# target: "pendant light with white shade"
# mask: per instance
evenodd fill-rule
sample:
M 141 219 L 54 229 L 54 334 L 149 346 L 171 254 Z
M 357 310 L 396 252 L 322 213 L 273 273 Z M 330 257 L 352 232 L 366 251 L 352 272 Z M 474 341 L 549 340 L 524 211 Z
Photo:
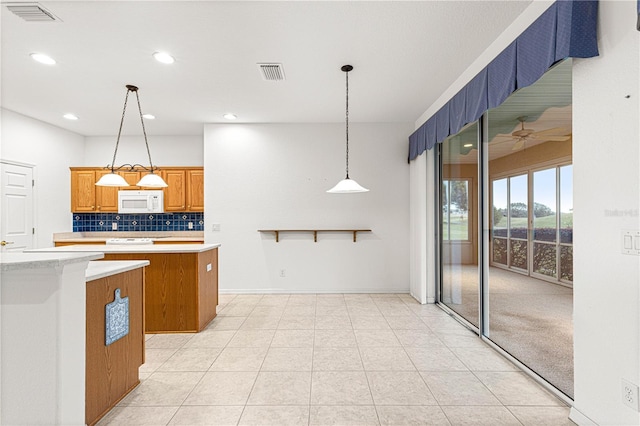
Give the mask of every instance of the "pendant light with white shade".
M 349 65 L 345 65 L 340 68 L 346 74 L 346 113 L 345 117 L 346 129 L 346 177 L 335 185 L 334 187 L 326 191 L 329 193 L 354 193 L 367 192 L 370 190 L 361 186 L 354 180 L 349 177 L 349 96 L 348 73 L 353 70 L 353 66 Z
M 121 175 L 116 174 L 116 170 L 124 169 L 129 170 L 133 170 L 137 167 L 150 171 L 135 185 L 143 187 L 162 188 L 168 186 L 164 180 L 158 175 L 153 172 L 159 168 L 152 164 L 151 156 L 144 124 L 144 120 L 140 104 L 138 92 L 138 87 L 131 85 L 126 85 L 127 91 L 125 98 L 123 110 L 119 129 L 112 161 L 111 165 L 105 166 L 112 172 L 102 176 L 95 185 L 98 186 L 123 187 L 130 186 Z M 139 164 L 125 164 L 115 168 L 116 157 L 121 135 L 127 105 L 128 97 L 130 92 L 134 92 L 136 96 L 141 123 L 147 152 L 149 161 L 149 168 L 145 167 Z

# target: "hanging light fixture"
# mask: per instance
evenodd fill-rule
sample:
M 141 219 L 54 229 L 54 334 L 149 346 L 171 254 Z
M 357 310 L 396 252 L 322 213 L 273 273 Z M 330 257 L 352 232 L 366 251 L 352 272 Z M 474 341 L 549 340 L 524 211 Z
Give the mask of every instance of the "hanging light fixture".
M 346 126 L 346 178 L 337 183 L 333 188 L 326 191 L 329 193 L 352 193 L 367 192 L 370 190 L 363 187 L 349 177 L 349 103 L 349 99 L 348 95 L 349 91 L 348 84 L 348 73 L 353 70 L 353 66 L 349 65 L 345 65 L 340 68 L 346 74 L 346 114 L 345 118 Z
M 131 85 L 126 85 L 127 91 L 125 98 L 123 110 L 119 129 L 112 161 L 111 165 L 107 165 L 106 168 L 111 170 L 111 173 L 103 175 L 95 185 L 99 186 L 124 187 L 129 185 L 124 178 L 115 172 L 122 169 L 133 171 L 137 167 L 149 171 L 136 185 L 138 186 L 159 188 L 168 186 L 164 180 L 158 175 L 153 172 L 158 168 L 152 164 L 151 157 L 144 124 L 144 120 L 140 104 L 138 92 L 138 87 Z M 115 162 L 121 134 L 127 105 L 128 97 L 130 92 L 135 92 L 137 101 L 140 118 L 147 152 L 149 161 L 149 168 L 145 167 L 139 164 L 125 164 L 115 168 Z

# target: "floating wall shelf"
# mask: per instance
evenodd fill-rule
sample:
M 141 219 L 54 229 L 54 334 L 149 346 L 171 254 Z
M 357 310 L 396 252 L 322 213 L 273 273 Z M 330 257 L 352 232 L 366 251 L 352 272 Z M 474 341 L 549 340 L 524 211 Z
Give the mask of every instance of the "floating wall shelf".
M 313 233 L 314 238 L 314 242 L 317 242 L 317 234 L 322 232 L 329 233 L 347 232 L 353 234 L 353 242 L 356 242 L 358 232 L 371 232 L 371 229 L 319 229 L 315 230 L 311 229 L 300 229 L 296 230 L 292 229 L 280 229 L 276 230 L 258 230 L 258 232 L 265 233 L 274 233 L 276 242 L 279 242 L 279 233 Z

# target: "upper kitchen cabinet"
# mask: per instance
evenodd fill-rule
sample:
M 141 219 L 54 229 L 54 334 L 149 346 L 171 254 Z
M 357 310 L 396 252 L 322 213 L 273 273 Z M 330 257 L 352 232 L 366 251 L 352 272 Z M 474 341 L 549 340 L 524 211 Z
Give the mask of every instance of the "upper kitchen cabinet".
M 109 169 L 89 167 L 71 167 L 71 211 L 77 213 L 118 212 L 118 190 L 147 190 L 152 188 L 137 187 L 136 183 L 147 173 L 143 170 L 125 171 L 117 171 L 131 186 L 123 187 L 99 187 L 94 184 L 105 174 L 110 173 Z M 164 190 L 165 212 L 204 212 L 204 172 L 202 167 L 161 167 L 158 172 L 168 185 Z
M 204 169 L 193 170 L 187 170 L 187 211 L 191 211 L 204 212 Z
M 118 172 L 118 174 L 122 176 L 129 185 L 128 187 L 121 187 L 118 189 L 125 190 L 140 190 L 144 188 L 135 185 L 141 180 L 142 176 L 146 174 L 145 172 L 135 171 L 125 171 L 123 172 Z
M 204 170 L 200 167 L 193 168 L 187 168 L 175 169 L 163 168 L 162 172 L 162 176 L 168 186 L 164 191 L 165 212 L 204 212 Z
M 164 188 L 164 196 L 165 212 L 179 212 L 186 211 L 186 170 L 162 170 L 162 176 L 169 187 Z
M 117 212 L 118 208 L 118 191 L 119 187 L 115 187 L 95 186 L 95 203 L 96 207 L 95 212 Z M 111 173 L 111 170 L 95 170 L 95 181 L 97 182 L 103 175 Z
M 95 185 L 96 179 L 96 175 L 95 170 L 75 170 L 71 169 L 71 212 L 78 213 L 96 212 L 96 189 Z

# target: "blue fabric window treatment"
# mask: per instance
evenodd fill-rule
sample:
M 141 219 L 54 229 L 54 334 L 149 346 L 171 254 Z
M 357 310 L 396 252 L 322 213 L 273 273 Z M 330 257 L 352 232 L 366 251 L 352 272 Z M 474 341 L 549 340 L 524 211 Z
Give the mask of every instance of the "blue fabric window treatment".
M 558 0 L 459 92 L 409 137 L 409 160 L 413 160 L 427 149 L 431 149 L 451 135 L 458 133 L 466 124 L 476 121 L 487 110 L 499 106 L 515 91 L 533 84 L 555 63 L 569 57 L 587 58 L 598 56 L 597 37 L 597 22 L 598 2 L 591 0 Z

